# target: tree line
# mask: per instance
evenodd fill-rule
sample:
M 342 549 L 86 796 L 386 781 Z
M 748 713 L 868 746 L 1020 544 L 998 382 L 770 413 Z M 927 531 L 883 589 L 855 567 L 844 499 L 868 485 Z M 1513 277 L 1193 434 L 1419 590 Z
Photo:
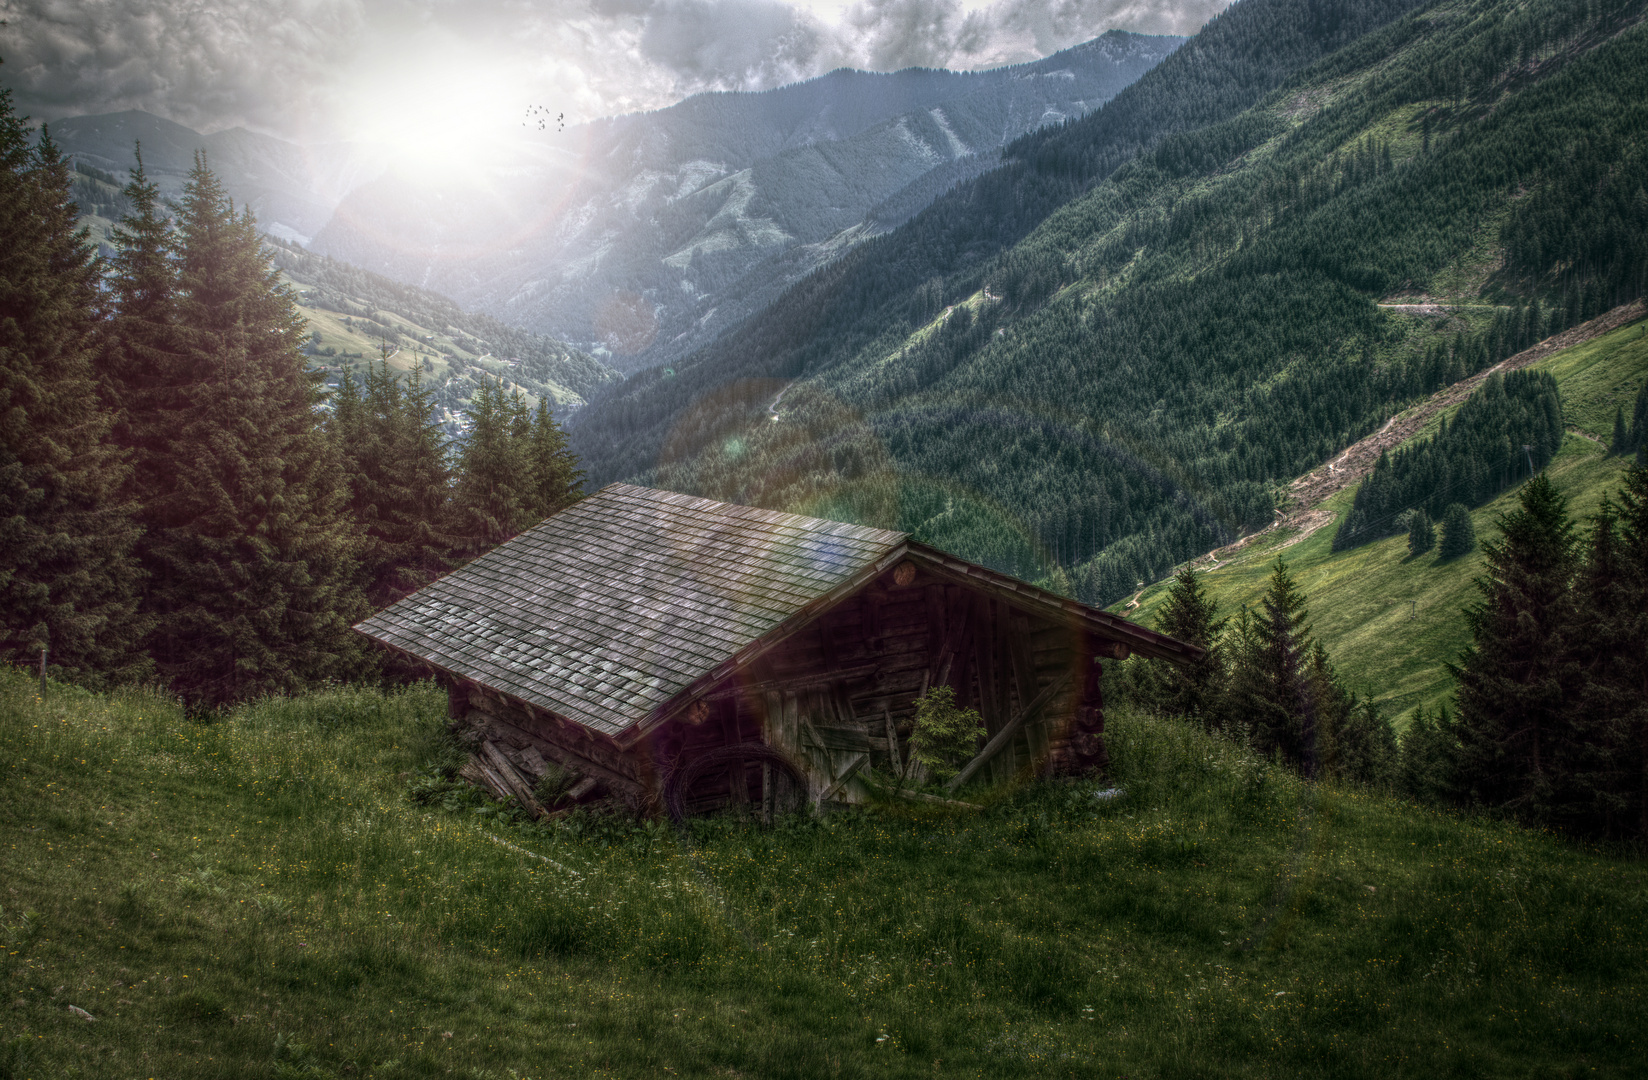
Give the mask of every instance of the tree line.
M 358 385 L 348 377 L 328 410 L 321 377 L 301 355 L 307 326 L 271 260 L 249 209 L 236 208 L 200 155 L 179 204 L 166 206 L 138 161 L 122 194 L 130 209 L 112 235 L 113 256 L 98 258 L 72 199 L 72 172 L 43 127 L 34 140 L 0 90 L 0 373 L 0 660 L 34 662 L 44 650 L 54 671 L 89 682 L 152 680 L 201 708 L 375 672 L 349 625 L 577 498 L 581 474 L 552 415 L 489 381 L 475 395 L 467 439 L 453 447 L 436 422 L 428 389 L 416 376 L 403 384 L 382 361 Z
M 1349 781 L 1396 790 L 1430 804 L 1483 809 L 1591 838 L 1648 839 L 1648 463 L 1637 462 L 1582 530 L 1571 518 L 1563 496 L 1543 473 L 1521 486 L 1517 508 L 1498 517 L 1499 537 L 1483 543 L 1485 573 L 1476 580 L 1478 599 L 1464 611 L 1472 642 L 1449 667 L 1459 683 L 1451 707 L 1414 711 L 1400 746 L 1375 705 L 1340 686 L 1323 647 L 1310 636 L 1304 599 L 1279 559 L 1258 610 L 1223 620 L 1192 569 L 1181 570 L 1156 623 L 1159 630 L 1209 649 L 1204 661 L 1187 667 L 1137 659 L 1123 666 L 1122 692 L 1145 708 L 1189 719 L 1249 741 L 1262 752 L 1279 756 L 1310 777 Z

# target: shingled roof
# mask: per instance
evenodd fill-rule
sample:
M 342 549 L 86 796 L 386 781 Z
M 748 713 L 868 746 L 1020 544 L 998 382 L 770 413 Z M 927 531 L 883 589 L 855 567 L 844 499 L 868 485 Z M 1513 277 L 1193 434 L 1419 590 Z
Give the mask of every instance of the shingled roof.
M 359 624 L 357 631 L 442 668 L 610 735 L 631 726 L 785 622 L 855 587 L 898 557 L 907 541 L 903 533 L 736 505 L 615 483 Z

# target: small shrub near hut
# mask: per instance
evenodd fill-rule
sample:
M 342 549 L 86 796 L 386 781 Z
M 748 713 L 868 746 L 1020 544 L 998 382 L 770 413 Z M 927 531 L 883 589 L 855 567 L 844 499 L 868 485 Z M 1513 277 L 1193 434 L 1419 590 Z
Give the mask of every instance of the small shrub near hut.
M 960 709 L 955 704 L 953 687 L 940 685 L 931 688 L 916 700 L 916 710 L 909 744 L 913 761 L 925 767 L 934 779 L 944 782 L 954 776 L 973 757 L 986 730 L 980 714 L 975 709 Z

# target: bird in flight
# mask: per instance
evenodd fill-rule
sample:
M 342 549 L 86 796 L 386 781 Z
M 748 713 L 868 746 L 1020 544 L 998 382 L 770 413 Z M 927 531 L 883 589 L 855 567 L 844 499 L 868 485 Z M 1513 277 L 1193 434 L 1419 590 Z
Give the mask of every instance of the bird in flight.
M 530 106 L 526 112 L 526 118 L 523 122 L 523 126 L 530 126 L 535 122 L 539 131 L 547 130 L 549 124 L 553 122 L 557 131 L 564 131 L 564 112 L 556 113 L 552 122 L 548 107 L 540 106 Z

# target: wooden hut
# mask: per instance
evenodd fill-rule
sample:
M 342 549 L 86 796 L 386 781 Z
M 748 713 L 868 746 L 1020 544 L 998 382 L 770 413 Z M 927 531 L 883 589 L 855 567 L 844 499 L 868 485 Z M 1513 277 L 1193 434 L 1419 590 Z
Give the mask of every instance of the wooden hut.
M 930 685 L 952 685 L 958 704 L 979 710 L 990 736 L 966 772 L 1000 780 L 1024 773 L 1082 772 L 1105 765 L 1100 659 L 1139 654 L 1176 661 L 1195 660 L 1202 650 L 914 541 L 904 534 L 616 483 L 372 617 L 356 630 L 433 668 L 449 690 L 451 715 L 477 748 L 466 775 L 539 811 L 533 790 L 552 762 L 565 780 L 561 802 L 613 797 L 642 812 L 689 814 L 736 802 L 767 815 L 807 802 L 859 801 L 906 766 L 914 702 Z

